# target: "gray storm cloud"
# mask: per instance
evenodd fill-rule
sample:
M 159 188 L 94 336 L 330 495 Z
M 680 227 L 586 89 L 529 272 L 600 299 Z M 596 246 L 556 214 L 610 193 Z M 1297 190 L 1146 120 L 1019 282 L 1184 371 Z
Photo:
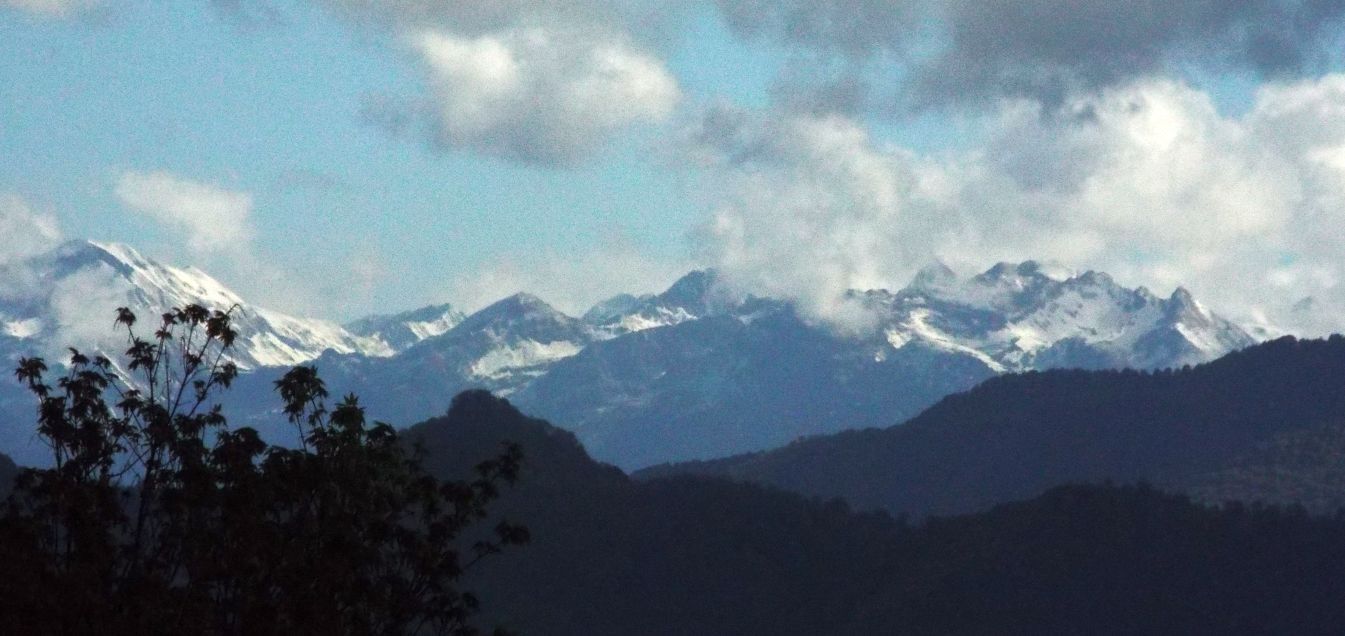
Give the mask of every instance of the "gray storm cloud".
M 861 64 L 883 55 L 896 63 L 901 80 L 890 98 L 908 107 L 984 104 L 1002 97 L 1028 97 L 1054 105 L 1065 102 L 1074 92 L 1124 84 L 1141 77 L 1190 67 L 1213 71 L 1248 71 L 1267 78 L 1285 78 L 1322 70 L 1341 49 L 1340 26 L 1345 13 L 1345 0 L 1137 0 L 1125 3 L 1106 0 L 856 0 L 764 2 L 759 0 L 717 0 L 726 21 L 740 36 L 751 39 L 769 38 L 790 47 Z M 834 64 L 815 67 L 821 75 L 835 74 Z M 806 81 L 792 83 L 808 90 Z M 803 75 L 793 70 L 795 81 Z

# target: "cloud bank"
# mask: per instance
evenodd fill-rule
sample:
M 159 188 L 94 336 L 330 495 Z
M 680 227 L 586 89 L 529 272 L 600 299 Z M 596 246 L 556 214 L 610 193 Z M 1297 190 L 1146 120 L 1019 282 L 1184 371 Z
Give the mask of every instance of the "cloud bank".
M 1042 104 L 1025 99 L 1001 102 L 986 140 L 968 151 L 925 155 L 876 142 L 861 124 L 843 116 L 711 108 L 688 135 L 691 159 L 701 166 L 705 186 L 725 193 L 704 230 L 707 258 L 744 286 L 794 298 L 814 317 L 852 325 L 857 319 L 841 299 L 846 288 L 902 287 L 920 265 L 934 258 L 981 267 L 996 260 L 1048 259 L 1108 271 L 1127 284 L 1146 284 L 1162 292 L 1183 284 L 1217 308 L 1246 320 L 1270 320 L 1298 332 L 1314 333 L 1345 327 L 1337 308 L 1345 307 L 1341 257 L 1345 202 L 1345 74 L 1266 86 L 1258 91 L 1249 113 L 1235 117 L 1220 114 L 1207 94 L 1175 80 L 1145 79 L 1065 101 L 1059 117 L 1042 117 Z M 1287 310 L 1306 297 L 1318 310 L 1312 315 Z

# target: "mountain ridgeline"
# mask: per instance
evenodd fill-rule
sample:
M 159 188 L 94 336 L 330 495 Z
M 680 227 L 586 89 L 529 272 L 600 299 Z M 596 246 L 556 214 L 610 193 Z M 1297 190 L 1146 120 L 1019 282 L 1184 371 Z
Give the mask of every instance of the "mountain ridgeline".
M 469 475 L 474 461 L 497 450 L 504 439 L 524 447 L 524 468 L 517 485 L 492 510 L 498 517 L 527 521 L 533 543 L 485 561 L 463 582 L 483 598 L 483 621 L 529 634 L 733 634 L 1186 633 L 1332 633 L 1345 617 L 1345 521 L 1307 516 L 1300 510 L 1231 506 L 1215 510 L 1144 486 L 1066 486 L 976 515 L 942 518 L 913 526 L 881 514 L 852 512 L 843 502 L 811 500 L 776 490 L 713 478 L 686 476 L 640 482 L 589 458 L 573 434 L 520 414 L 510 403 L 480 391 L 458 395 L 447 415 L 412 427 L 407 434 L 425 447 L 427 467 L 442 479 Z
M 337 324 L 285 315 L 249 303 L 201 271 L 160 264 L 123 245 L 74 241 L 27 261 L 11 265 L 2 280 L 28 282 L 0 292 L 0 354 L 12 363 L 20 356 L 62 357 L 66 345 L 116 354 L 125 346 L 102 317 L 125 305 L 145 318 L 190 302 L 235 311 L 240 332 L 234 358 L 245 371 L 224 401 L 235 422 L 256 427 L 271 441 L 290 440 L 272 390 L 274 381 L 293 363 L 315 363 L 334 391 L 365 395 L 372 413 L 401 426 L 443 413 L 451 396 L 465 389 L 486 388 L 573 430 L 595 456 L 629 470 L 679 460 L 706 459 L 777 447 L 799 437 L 888 424 L 914 416 L 946 395 L 970 388 L 995 374 L 1056 367 L 1157 368 L 1203 362 L 1253 343 L 1245 331 L 1208 311 L 1181 288 L 1167 297 L 1123 287 L 1101 272 L 1076 273 L 1034 262 L 998 265 L 966 279 L 935 263 L 900 291 L 855 290 L 846 299 L 871 328 L 860 333 L 836 329 L 802 314 L 787 300 L 755 297 L 736 289 L 713 271 L 692 271 L 660 294 L 621 295 L 597 304 L 581 317 L 567 316 L 533 295 L 516 294 L 468 315 L 444 304 Z M 44 453 L 21 426 L 0 426 L 0 449 L 23 463 L 43 462 Z M 0 382 L 0 416 L 13 423 L 30 420 L 34 403 L 16 384 Z
M 821 497 L 841 497 L 861 509 L 882 509 L 894 514 L 920 516 L 970 512 L 1032 496 L 1061 483 L 1144 480 L 1213 501 L 1235 499 L 1304 504 L 1324 513 L 1345 505 L 1345 338 L 1334 336 L 1326 340 L 1278 339 L 1194 368 L 1151 372 L 1058 370 L 999 376 L 967 392 L 947 397 L 912 420 L 887 428 L 850 431 L 802 440 L 776 450 L 709 461 L 660 466 L 640 473 L 645 477 L 685 474 L 719 475 Z

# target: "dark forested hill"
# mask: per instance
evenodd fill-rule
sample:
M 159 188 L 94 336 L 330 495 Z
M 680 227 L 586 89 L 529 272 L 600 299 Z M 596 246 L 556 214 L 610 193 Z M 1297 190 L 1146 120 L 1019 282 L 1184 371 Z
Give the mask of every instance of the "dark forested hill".
M 523 445 L 526 466 L 519 483 L 494 510 L 530 527 L 534 542 L 480 563 L 466 582 L 482 598 L 486 625 L 499 624 L 532 634 L 620 634 L 1135 633 L 1170 632 L 1327 633 L 1345 617 L 1345 522 L 1288 511 L 1241 507 L 1213 509 L 1145 487 L 1061 487 L 1035 499 L 976 515 L 938 519 L 913 527 L 879 514 L 855 514 L 842 505 L 713 478 L 683 476 L 636 483 L 614 468 L 592 462 L 572 435 L 521 414 L 508 403 L 480 391 L 456 397 L 448 415 L 416 426 L 409 433 L 425 446 L 427 465 L 442 476 L 462 476 L 506 439 Z
M 528 634 L 596 634 L 823 633 L 857 611 L 863 596 L 854 594 L 856 582 L 881 580 L 884 566 L 903 543 L 906 529 L 883 516 L 850 514 L 843 506 L 807 502 L 797 496 L 725 481 L 689 478 L 645 484 L 633 482 L 617 469 L 591 461 L 572 434 L 521 414 L 508 403 L 483 392 L 465 392 L 455 399 L 448 415 L 413 427 L 407 434 L 425 446 L 428 466 L 442 477 L 463 477 L 475 461 L 497 451 L 502 439 L 521 444 L 526 459 L 519 484 L 495 507 L 499 514 L 529 526 L 533 543 L 486 561 L 467 583 L 479 592 L 490 618 Z
M 896 514 L 947 514 L 981 510 L 998 503 L 1031 497 L 1054 485 L 1075 482 L 1147 480 L 1215 500 L 1231 498 L 1303 503 L 1328 511 L 1344 504 L 1345 452 L 1345 338 L 1335 336 L 1328 340 L 1304 341 L 1286 338 L 1256 346 L 1192 369 L 1154 372 L 1116 371 L 1048 371 L 996 377 L 970 391 L 948 397 L 907 423 L 885 429 L 868 429 L 803 440 L 777 450 L 714 461 L 665 466 L 641 473 L 646 476 L 688 473 L 723 475 L 816 496 L 843 498 L 861 509 L 881 508 Z
M 0 498 L 7 496 L 11 489 L 13 480 L 18 474 L 18 468 L 12 460 L 6 455 L 0 454 Z

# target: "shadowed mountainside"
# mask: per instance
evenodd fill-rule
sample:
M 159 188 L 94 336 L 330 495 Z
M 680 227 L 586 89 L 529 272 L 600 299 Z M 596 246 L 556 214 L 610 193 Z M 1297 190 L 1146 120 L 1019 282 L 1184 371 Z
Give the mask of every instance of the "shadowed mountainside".
M 888 428 L 853 431 L 802 440 L 777 450 L 716 460 L 663 466 L 639 473 L 644 477 L 688 473 L 726 476 L 815 496 L 844 498 L 854 506 L 916 516 L 973 512 L 1004 502 L 1027 498 L 1061 483 L 1147 480 L 1216 501 L 1234 498 L 1310 504 L 1319 511 L 1345 506 L 1345 490 L 1330 487 L 1345 481 L 1345 439 L 1340 425 L 1345 419 L 1345 339 L 1335 335 L 1328 340 L 1304 341 L 1285 338 L 1237 352 L 1193 369 L 1154 372 L 1057 370 L 996 377 L 965 393 L 950 396 L 908 422 Z

